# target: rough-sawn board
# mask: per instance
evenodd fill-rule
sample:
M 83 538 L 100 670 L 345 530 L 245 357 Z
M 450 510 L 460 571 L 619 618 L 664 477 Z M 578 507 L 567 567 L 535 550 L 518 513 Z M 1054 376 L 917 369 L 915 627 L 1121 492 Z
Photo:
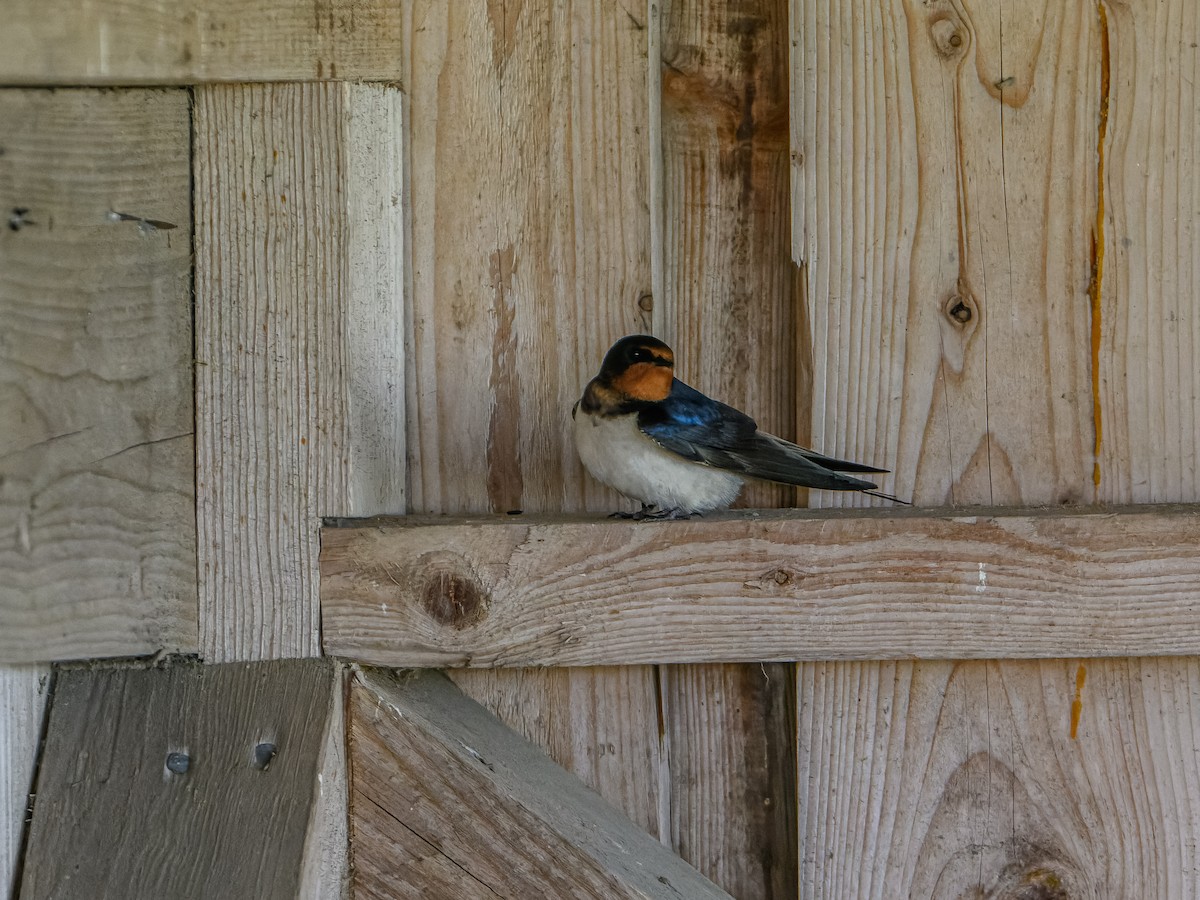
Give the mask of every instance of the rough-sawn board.
M 323 632 L 325 652 L 385 665 L 442 666 L 582 665 L 704 661 L 927 658 L 1018 658 L 1189 653 L 1200 653 L 1200 510 L 1189 505 L 1091 510 L 994 513 L 899 511 L 864 514 L 758 512 L 676 522 L 471 520 L 445 524 L 380 519 L 322 531 Z

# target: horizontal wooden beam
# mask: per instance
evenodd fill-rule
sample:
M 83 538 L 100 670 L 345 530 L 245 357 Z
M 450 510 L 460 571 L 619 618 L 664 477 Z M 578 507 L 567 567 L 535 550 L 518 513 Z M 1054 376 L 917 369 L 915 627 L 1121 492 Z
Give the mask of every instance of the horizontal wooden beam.
M 330 522 L 322 533 L 321 584 L 324 651 L 380 665 L 481 667 L 841 659 L 958 658 L 1038 658 L 1042 657 L 1200 654 L 1200 506 L 1172 505 L 1104 509 L 992 511 L 750 511 L 675 522 L 556 519 L 386 519 Z
M 283 80 L 399 80 L 404 52 L 404 5 L 386 0 L 333 0 L 317 4 L 301 4 L 280 0 L 157 0 L 135 4 L 117 0 L 94 0 L 82 4 L 67 0 L 8 0 L 4 6 L 5 25 L 0 31 L 0 85 L 84 85 L 175 84 Z

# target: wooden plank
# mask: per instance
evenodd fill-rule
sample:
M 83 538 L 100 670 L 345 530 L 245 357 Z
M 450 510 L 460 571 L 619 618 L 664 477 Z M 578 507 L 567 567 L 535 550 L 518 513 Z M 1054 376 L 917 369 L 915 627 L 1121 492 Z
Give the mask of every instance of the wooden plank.
M 1200 891 L 1196 849 L 1200 833 L 1197 787 L 1200 782 L 1200 721 L 1192 710 L 1200 684 L 1200 659 L 972 662 L 814 663 L 800 669 L 800 784 L 812 787 L 801 794 L 801 895 L 807 898 L 987 897 L 1195 897 Z
M 258 665 L 201 666 L 178 663 L 166 669 L 103 668 L 69 669 L 59 674 L 47 734 L 21 891 L 22 898 L 164 897 L 205 896 L 295 898 L 305 866 L 306 834 L 321 785 L 322 755 L 335 695 L 343 689 L 337 666 L 327 661 L 297 661 Z
M 400 91 L 389 86 L 308 84 L 204 87 L 196 91 L 195 170 L 198 227 L 196 237 L 197 420 L 201 425 L 197 465 L 200 577 L 200 651 L 211 661 L 302 656 L 319 654 L 316 568 L 319 516 L 403 511 L 405 458 L 403 307 L 405 271 Z
M 647 733 L 644 718 L 661 707 L 660 685 L 640 666 L 615 666 L 606 668 L 571 668 L 484 670 L 451 669 L 447 674 L 475 701 L 546 752 L 556 762 L 595 789 L 645 831 L 667 843 L 669 796 L 665 789 L 667 758 L 660 744 L 656 725 Z
M 82 5 L 65 0 L 11 0 L 5 4 L 5 27 L 0 33 L 0 84 L 42 85 L 188 84 L 221 81 L 397 79 L 401 65 L 404 5 L 377 0 L 336 0 L 310 5 L 271 0 L 190 0 L 183 2 L 152 0 L 134 5 L 116 0 L 97 0 Z
M 347 744 L 344 676 L 340 672 L 334 681 L 318 763 L 316 792 L 309 815 L 297 897 L 301 900 L 349 900 L 349 811 Z
M 1195 212 L 1200 194 L 1200 113 L 1196 106 L 1194 86 L 1200 76 L 1194 44 L 1200 44 L 1200 20 L 1196 4 L 1184 0 L 1103 3 L 1106 34 L 1104 72 L 1110 75 L 1107 122 L 1100 151 L 1103 204 L 1099 221 L 1096 338 L 1097 404 L 1103 432 L 1099 451 L 1100 497 L 1121 502 L 1200 501 L 1200 464 L 1197 437 L 1200 432 L 1200 267 Z
M 1173 203 L 1190 210 L 1192 110 L 1188 110 L 1196 19 L 1181 3 L 819 4 L 796 2 L 796 81 L 805 103 L 796 137 L 798 249 L 812 268 L 816 394 L 824 399 L 823 428 L 844 428 L 846 454 L 894 446 L 899 488 L 923 502 L 1055 502 L 1195 499 L 1191 339 L 1195 307 L 1187 229 L 1175 229 Z M 947 665 L 902 665 L 813 664 L 800 667 L 802 892 L 815 897 L 925 895 L 1194 896 L 1197 864 L 1191 804 L 1175 800 L 1198 781 L 1189 723 L 1146 724 L 1161 710 L 1173 710 L 1195 680 L 1194 659 Z M 1085 724 L 1069 728 L 1072 710 L 1101 725 L 1084 748 Z M 1171 584 L 1171 573 L 1152 562 L 1145 584 Z M 1153 640 L 1123 642 L 1125 653 L 1160 652 Z
M 919 503 L 1080 503 L 1094 499 L 1088 303 L 1095 196 L 1095 168 L 1100 44 L 1096 3 L 1046 4 L 1033 0 L 1006 3 L 820 2 L 794 0 L 794 165 L 796 254 L 809 264 L 809 310 L 814 370 L 813 443 L 835 456 L 870 459 L 897 472 L 884 487 Z M 856 495 L 823 499 L 830 506 L 868 503 Z
M 614 510 L 624 501 L 583 474 L 571 439 L 569 411 L 610 344 L 625 333 L 649 331 L 653 306 L 650 261 L 648 62 L 646 11 L 597 0 L 566 5 L 418 0 L 413 7 L 409 73 L 413 286 L 409 360 L 410 512 L 449 513 Z M 654 672 L 646 669 L 558 674 L 546 671 L 460 673 L 459 687 L 498 712 L 511 727 L 536 742 L 640 824 L 660 835 L 658 702 Z M 588 705 L 566 717 L 559 702 L 565 697 Z
M 595 0 L 566 8 L 524 3 L 503 17 L 496 6 L 479 1 L 453 4 L 423 0 L 413 12 L 411 95 L 413 322 L 410 386 L 412 456 L 410 512 L 458 514 L 485 511 L 612 511 L 619 502 L 615 493 L 585 477 L 571 440 L 569 411 L 610 344 L 623 334 L 650 328 L 650 285 L 645 21 L 619 6 Z
M 0 666 L 0 898 L 14 897 L 21 863 L 23 837 L 25 833 L 36 762 L 40 751 L 44 714 L 50 686 L 50 668 L 45 666 Z
M 729 897 L 572 776 L 460 692 L 440 673 L 393 675 L 358 672 L 351 683 L 349 727 L 353 889 L 356 897 L 468 898 L 483 897 L 703 898 Z
M 765 430 L 790 437 L 796 436 L 795 287 L 798 271 L 791 258 L 787 224 L 790 206 L 788 144 L 788 30 L 786 0 L 760 0 L 733 5 L 715 0 L 673 0 L 660 5 L 660 100 L 662 173 L 654 203 L 662 206 L 661 295 L 654 311 L 655 332 L 675 348 L 682 379 L 754 415 Z M 703 872 L 739 899 L 796 896 L 794 675 L 789 665 L 664 666 L 660 671 L 665 744 L 669 749 L 671 845 Z M 766 484 L 748 487 L 739 504 L 756 507 L 792 505 L 794 490 Z
M 681 665 L 660 667 L 663 719 L 669 756 L 671 846 L 715 882 L 739 897 L 795 897 L 797 884 L 796 823 L 795 675 L 793 665 L 757 663 L 744 665 Z
M 572 665 L 757 660 L 1110 656 L 1153 650 L 1162 655 L 1200 653 L 1195 601 L 1200 587 L 1200 510 L 1193 506 L 1141 506 L 1096 511 L 884 511 L 855 515 L 797 511 L 732 513 L 679 522 L 478 519 L 439 524 L 433 520 L 383 520 L 323 531 L 322 579 L 326 652 L 386 665 L 455 666 Z
M 190 651 L 196 648 L 196 589 L 190 268 L 190 204 L 188 95 L 179 89 L 118 91 L 0 91 L 0 206 L 8 222 L 0 232 L 0 593 L 0 660 L 11 662 L 148 654 L 161 649 Z

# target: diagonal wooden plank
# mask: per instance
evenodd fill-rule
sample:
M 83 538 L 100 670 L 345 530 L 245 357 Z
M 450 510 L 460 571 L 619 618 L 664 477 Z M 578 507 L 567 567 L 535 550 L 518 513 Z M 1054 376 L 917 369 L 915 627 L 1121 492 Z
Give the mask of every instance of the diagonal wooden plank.
M 432 672 L 389 674 L 362 671 L 353 678 L 349 696 L 349 736 L 351 779 L 352 878 L 355 896 L 421 898 L 425 900 L 508 897 L 669 898 L 696 900 L 728 896 L 572 776 L 462 693 L 443 675 Z
M 48 726 L 20 895 L 26 898 L 286 897 L 295 898 L 313 867 L 305 858 L 320 841 L 308 841 L 329 763 L 324 754 L 342 683 L 337 664 L 325 661 L 290 661 L 266 664 L 213 666 L 174 664 L 165 669 L 104 668 L 68 669 L 59 673 Z
M 189 101 L 185 90 L 63 91 L 11 90 L 0 92 L 0 207 L 6 219 L 0 231 L 0 660 L 16 662 L 148 654 L 162 649 L 191 651 L 196 647 L 196 579 L 190 258 Z
M 437 523 L 427 519 L 365 521 L 323 531 L 323 598 L 325 647 L 330 653 L 387 665 L 500 666 L 751 660 L 1032 657 L 1136 654 L 1152 646 L 1158 655 L 1200 652 L 1196 599 L 1200 586 L 1200 508 L 1182 505 L 1065 511 L 874 511 L 855 514 L 808 511 L 732 513 L 690 521 L 647 523 L 553 519 L 515 523 L 502 518 Z
M 118 0 L 93 0 L 82 5 L 68 0 L 10 0 L 5 5 L 5 26 L 0 32 L 0 83 L 35 85 L 193 84 L 211 82 L 330 80 L 395 80 L 401 70 L 404 5 L 383 0 L 330 0 L 309 5 L 273 0 L 144 0 L 135 4 Z
M 201 653 L 211 661 L 307 656 L 319 653 L 316 569 L 319 516 L 403 512 L 405 500 L 403 305 L 405 273 L 400 91 L 391 85 L 286 84 L 261 86 L 213 86 L 197 89 L 195 140 L 196 230 L 197 460 Z

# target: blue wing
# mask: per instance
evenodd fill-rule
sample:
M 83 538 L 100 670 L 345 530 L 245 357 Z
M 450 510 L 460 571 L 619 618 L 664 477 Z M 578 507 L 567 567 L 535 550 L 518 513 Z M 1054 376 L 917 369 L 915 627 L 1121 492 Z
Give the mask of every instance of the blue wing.
M 754 478 L 801 486 L 837 490 L 873 490 L 877 486 L 869 481 L 840 474 L 844 472 L 877 473 L 887 471 L 860 464 L 826 457 L 760 431 L 752 418 L 729 406 L 714 400 L 676 379 L 667 398 L 639 411 L 638 427 L 663 448 L 690 460 Z

